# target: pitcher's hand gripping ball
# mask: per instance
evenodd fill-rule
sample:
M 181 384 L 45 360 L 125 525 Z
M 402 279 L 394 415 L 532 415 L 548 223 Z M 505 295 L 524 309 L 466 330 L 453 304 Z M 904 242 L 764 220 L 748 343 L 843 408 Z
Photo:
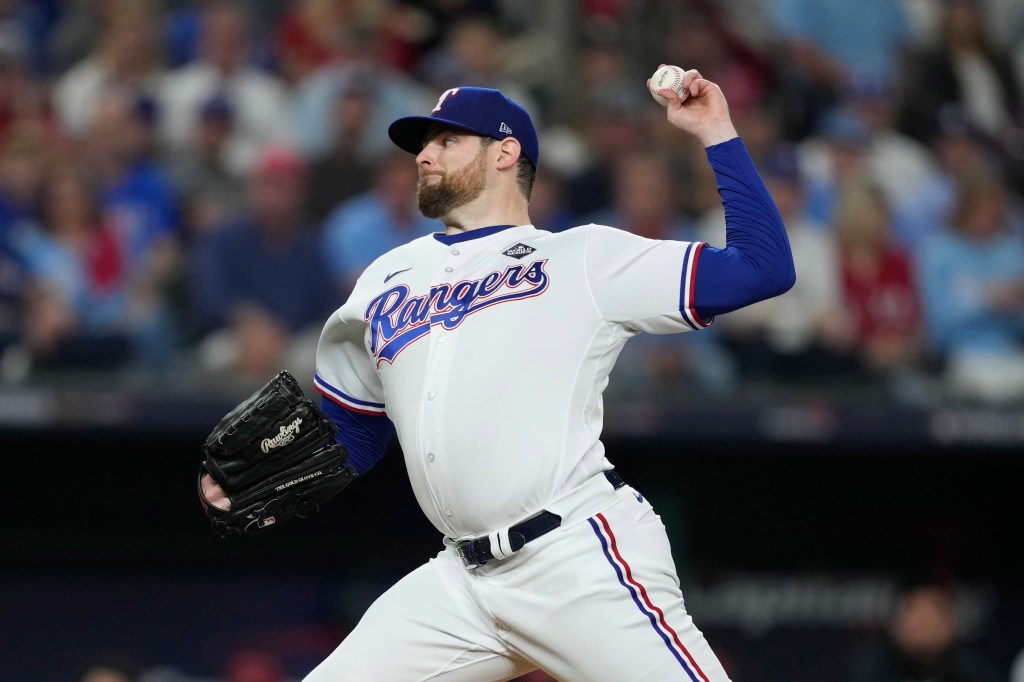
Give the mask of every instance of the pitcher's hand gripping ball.
M 683 85 L 684 69 L 673 65 L 661 65 L 651 77 L 649 81 L 649 90 L 652 96 L 657 102 L 663 106 L 667 106 L 669 102 L 664 96 L 658 94 L 658 90 L 667 89 L 674 90 L 681 100 L 685 100 L 688 94 Z
M 200 470 L 198 488 L 200 500 L 214 531 L 222 536 L 255 534 L 294 517 L 304 517 L 318 510 L 320 505 L 341 491 L 358 474 L 347 464 L 347 450 L 335 441 L 336 425 L 320 411 L 317 405 L 305 397 L 299 385 L 290 373 L 284 370 L 221 419 L 202 446 L 204 457 Z M 227 509 L 210 502 L 203 491 L 203 477 L 208 474 L 222 489 L 231 503 Z

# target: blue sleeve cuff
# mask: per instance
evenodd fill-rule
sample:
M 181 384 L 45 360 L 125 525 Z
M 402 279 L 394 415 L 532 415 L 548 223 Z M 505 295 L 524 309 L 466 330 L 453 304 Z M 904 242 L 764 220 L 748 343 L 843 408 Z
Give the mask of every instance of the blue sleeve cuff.
M 383 458 L 394 431 L 392 421 L 383 414 L 370 414 L 353 411 L 322 395 L 320 403 L 322 411 L 330 417 L 338 427 L 336 441 L 347 448 L 349 458 L 348 462 L 360 476 L 364 475 L 379 461 Z
M 705 152 L 711 162 L 713 156 L 723 153 L 727 153 L 731 150 L 743 148 L 745 151 L 745 146 L 741 137 L 737 136 L 727 141 L 706 147 Z

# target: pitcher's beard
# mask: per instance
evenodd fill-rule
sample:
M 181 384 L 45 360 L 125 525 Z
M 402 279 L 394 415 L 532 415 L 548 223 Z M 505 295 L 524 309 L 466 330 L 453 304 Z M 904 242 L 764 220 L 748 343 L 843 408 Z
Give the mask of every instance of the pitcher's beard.
M 478 198 L 486 187 L 485 156 L 481 151 L 476 160 L 462 169 L 441 175 L 439 180 L 431 184 L 426 183 L 429 176 L 420 177 L 417 188 L 417 197 L 419 209 L 425 217 L 434 219 L 446 217 L 454 210 Z

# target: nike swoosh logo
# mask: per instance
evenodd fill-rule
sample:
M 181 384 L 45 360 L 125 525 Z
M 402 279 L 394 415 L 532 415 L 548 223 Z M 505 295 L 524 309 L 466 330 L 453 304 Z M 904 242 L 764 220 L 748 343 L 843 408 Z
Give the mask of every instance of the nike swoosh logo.
M 411 267 L 409 268 L 403 269 L 387 275 L 384 280 L 384 283 L 387 283 L 391 279 L 396 276 L 411 269 Z

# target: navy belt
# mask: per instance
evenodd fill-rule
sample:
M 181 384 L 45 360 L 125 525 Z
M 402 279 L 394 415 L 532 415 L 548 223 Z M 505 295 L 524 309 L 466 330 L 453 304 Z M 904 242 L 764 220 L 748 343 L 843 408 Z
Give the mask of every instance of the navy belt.
M 471 540 L 467 540 L 456 543 L 455 547 L 467 568 L 475 568 L 498 558 L 505 558 L 518 551 L 529 542 L 559 527 L 562 519 L 559 515 L 548 511 L 542 512 L 508 529 L 508 533 L 497 533 Z M 603 473 L 615 490 L 625 485 L 624 479 L 613 469 Z

